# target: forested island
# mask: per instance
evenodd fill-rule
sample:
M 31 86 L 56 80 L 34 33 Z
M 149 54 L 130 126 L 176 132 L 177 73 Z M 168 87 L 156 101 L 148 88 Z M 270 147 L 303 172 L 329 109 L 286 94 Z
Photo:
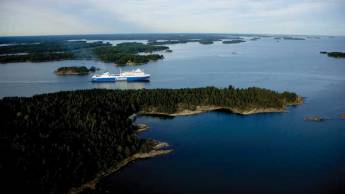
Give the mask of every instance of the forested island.
M 169 153 L 170 151 L 165 149 L 166 144 L 147 139 L 141 139 L 136 134 L 137 128 L 129 117 L 135 113 L 150 114 L 165 114 L 194 113 L 219 109 L 224 109 L 241 114 L 283 111 L 287 106 L 302 103 L 302 99 L 294 93 L 286 92 L 280 93 L 269 90 L 254 87 L 245 89 L 231 87 L 225 88 L 217 88 L 213 87 L 182 89 L 152 89 L 130 90 L 102 90 L 98 89 L 62 92 L 38 95 L 31 97 L 6 97 L 0 100 L 1 123 L 2 125 L 0 147 L 2 155 L 0 166 L 3 189 L 15 193 L 21 192 L 30 193 L 66 193 L 71 190 L 77 192 L 89 188 L 93 188 L 100 178 L 117 170 L 132 160 Z
M 1 55 L 0 58 L 0 63 L 4 63 L 21 62 L 37 62 L 56 61 L 63 60 L 74 59 L 74 56 L 72 52 L 63 52 L 59 53 L 49 52 L 44 52 L 40 53 L 34 53 L 20 54 L 16 55 L 16 54 L 5 55 Z
M 91 72 L 95 72 L 97 68 L 93 67 L 88 68 L 84 66 L 72 66 L 70 67 L 62 67 L 58 68 L 55 72 L 55 74 L 60 75 L 86 75 L 90 73 Z
M 247 42 L 245 41 L 240 39 L 236 39 L 234 40 L 230 40 L 222 41 L 223 44 L 236 44 L 244 42 Z
M 115 46 L 108 46 L 100 47 L 96 48 L 93 50 L 96 56 L 101 60 L 105 62 L 113 62 L 117 64 L 118 65 L 122 65 L 131 64 L 136 65 L 146 63 L 150 61 L 154 61 L 165 58 L 162 56 L 164 55 L 155 54 L 151 54 L 141 55 L 138 53 L 151 53 L 155 51 L 160 51 L 167 50 L 170 48 L 166 46 L 154 45 L 147 44 L 132 42 L 134 43 L 122 43 L 118 44 Z
M 255 37 L 250 39 L 251 41 L 255 41 L 260 39 L 260 37 Z
M 198 42 L 198 43 L 206 45 L 207 44 L 213 44 L 215 40 L 216 41 L 220 41 L 220 39 L 212 38 L 214 39 L 187 39 L 171 40 L 164 40 L 160 41 L 156 40 L 151 40 L 147 43 L 150 45 L 161 45 L 178 44 L 184 44 L 194 42 Z
M 167 50 L 167 52 L 172 51 L 165 45 L 172 44 L 181 44 L 191 42 L 197 42 L 201 44 L 213 44 L 214 41 L 220 41 L 220 35 L 207 36 L 203 35 L 195 35 L 177 36 L 173 35 L 152 37 L 148 35 L 148 43 L 146 44 L 134 42 L 127 42 L 118 44 L 114 46 L 109 43 L 101 42 L 103 41 L 90 42 L 83 40 L 71 40 L 66 37 L 50 37 L 50 39 L 45 39 L 48 37 L 33 37 L 30 39 L 26 40 L 26 37 L 19 37 L 11 42 L 11 39 L 4 42 L 12 43 L 0 47 L 0 63 L 27 62 L 41 62 L 62 60 L 85 59 L 97 59 L 106 62 L 116 63 L 118 65 L 124 65 L 128 64 L 133 65 L 145 64 L 151 61 L 155 61 L 164 58 L 163 55 L 155 54 L 150 54 L 153 52 Z M 157 40 L 160 37 L 177 38 L 161 41 Z M 202 37 L 199 39 L 194 39 L 191 37 Z M 86 36 L 89 38 L 94 36 Z M 40 38 L 37 40 L 34 38 Z
M 163 58 L 163 55 L 151 54 L 143 55 L 138 53 L 150 53 L 156 51 L 160 51 L 169 49 L 169 47 L 163 46 L 143 44 L 144 43 L 123 43 L 113 46 L 109 43 L 98 42 L 74 41 L 61 41 L 59 42 L 51 42 L 33 43 L 13 45 L 4 46 L 0 47 L 0 63 L 21 62 L 39 62 L 72 59 L 98 59 L 105 62 L 112 62 L 119 65 L 132 64 L 140 64 L 158 60 Z
M 293 37 L 288 36 L 285 36 L 281 37 L 276 37 L 273 39 L 279 40 L 283 39 L 284 40 L 307 40 L 305 38 Z
M 47 42 L 33 43 L 17 44 L 5 46 L 0 47 L 0 63 L 21 62 L 40 62 L 61 60 L 74 59 L 87 59 L 93 57 L 92 53 L 92 49 L 98 47 L 107 46 L 111 45 L 109 43 L 97 42 L 89 43 L 85 41 L 61 41 L 57 42 Z
M 337 58 L 345 58 L 345 52 L 331 52 L 321 51 L 320 54 L 327 54 L 328 57 Z

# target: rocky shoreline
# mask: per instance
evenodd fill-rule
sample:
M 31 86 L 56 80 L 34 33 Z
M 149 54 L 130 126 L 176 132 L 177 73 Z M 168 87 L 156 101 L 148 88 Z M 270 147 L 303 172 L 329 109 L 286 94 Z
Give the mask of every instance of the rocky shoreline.
M 168 143 L 164 142 L 159 142 L 157 141 L 155 146 L 153 146 L 151 151 L 142 153 L 143 152 L 136 153 L 122 161 L 116 165 L 108 169 L 97 174 L 96 176 L 97 177 L 92 180 L 84 184 L 79 187 L 71 188 L 69 192 L 71 194 L 77 194 L 87 189 L 91 189 L 93 190 L 95 189 L 97 184 L 101 179 L 114 173 L 124 167 L 128 164 L 136 160 L 143 159 L 151 158 L 154 157 L 171 153 L 174 150 L 170 149 L 166 149 L 170 146 Z
M 134 125 L 136 128 L 136 132 L 139 133 L 145 131 L 146 131 L 150 128 L 149 127 L 147 124 L 139 123 Z
M 233 108 L 217 106 L 197 106 L 195 110 L 190 110 L 186 109 L 179 111 L 175 113 L 154 112 L 153 111 L 149 112 L 145 111 L 141 111 L 137 114 L 146 115 L 152 115 L 173 116 L 182 116 L 193 115 L 202 113 L 207 112 L 221 110 L 237 114 L 243 115 L 247 115 L 263 113 L 264 113 L 285 112 L 287 107 L 289 106 L 293 106 L 303 104 L 303 98 L 299 97 L 297 101 L 294 103 L 287 104 L 285 107 L 281 108 L 254 108 L 247 110 L 241 110 L 237 108 Z
M 96 185 L 101 179 L 114 173 L 123 167 L 127 165 L 127 164 L 136 160 L 150 158 L 171 153 L 174 150 L 170 149 L 166 149 L 169 147 L 169 144 L 165 142 L 156 142 L 156 145 L 153 146 L 151 151 L 143 153 L 137 153 L 127 158 L 111 168 L 97 174 L 95 178 L 79 187 L 70 189 L 70 194 L 77 194 L 87 189 L 92 189 L 93 191 L 96 187 Z M 287 107 L 296 105 L 303 104 L 303 97 L 298 97 L 294 103 L 290 103 L 281 108 L 254 108 L 246 110 L 242 110 L 235 108 L 216 106 L 197 106 L 195 110 L 190 110 L 186 109 L 173 113 L 156 112 L 152 111 L 151 112 L 141 111 L 137 114 L 144 115 L 150 115 L 173 116 L 171 117 L 178 116 L 182 116 L 199 114 L 201 113 L 220 110 L 226 111 L 237 114 L 244 115 L 248 115 L 262 113 L 285 112 Z M 149 126 L 145 124 L 135 124 L 136 132 L 141 132 L 147 130 Z M 130 117 L 136 117 L 135 116 Z

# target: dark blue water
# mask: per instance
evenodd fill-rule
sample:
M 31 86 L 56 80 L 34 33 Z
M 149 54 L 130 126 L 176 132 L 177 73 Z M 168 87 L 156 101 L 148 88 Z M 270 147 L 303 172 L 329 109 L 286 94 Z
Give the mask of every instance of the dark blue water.
M 334 101 L 340 97 L 331 97 L 332 93 L 320 94 L 320 99 L 308 102 L 301 106 L 289 108 L 287 113 L 274 113 L 243 116 L 226 113 L 214 112 L 191 116 L 176 117 L 172 119 L 165 120 L 149 117 L 141 117 L 138 122 L 143 122 L 150 125 L 150 130 L 144 133 L 143 136 L 169 142 L 175 150 L 173 154 L 168 155 L 157 158 L 136 162 L 118 172 L 105 180 L 103 186 L 112 192 L 125 193 L 174 193 L 178 194 L 201 193 L 217 193 L 221 194 L 232 193 L 287 193 L 340 193 L 344 191 L 345 175 L 345 121 L 336 118 L 338 111 L 326 107 L 335 107 L 339 104 Z M 323 123 L 308 122 L 303 120 L 303 116 L 319 113 L 333 118 Z M 326 98 L 333 99 L 329 102 L 325 102 Z
M 103 187 L 114 193 L 174 193 L 178 194 L 203 193 L 252 193 L 340 193 L 344 191 L 345 183 L 345 120 L 339 119 L 339 114 L 345 113 L 345 60 L 331 58 L 320 54 L 320 51 L 345 51 L 345 38 L 338 37 L 332 38 L 323 37 L 319 39 L 308 39 L 304 41 L 283 40 L 278 42 L 272 38 L 264 38 L 239 44 L 225 45 L 218 42 L 212 45 L 202 45 L 194 43 L 171 45 L 172 53 L 164 53 L 165 59 L 160 61 L 141 66 L 147 72 L 153 74 L 150 83 L 116 83 L 96 84 L 89 82 L 91 76 L 55 76 L 52 71 L 61 66 L 77 65 L 96 66 L 105 71 L 119 71 L 117 67 L 97 61 L 67 61 L 40 63 L 17 63 L 0 65 L 0 96 L 31 95 L 55 91 L 94 88 L 169 88 L 213 86 L 225 87 L 231 84 L 237 87 L 258 86 L 280 91 L 288 90 L 296 92 L 305 97 L 305 105 L 290 107 L 286 113 L 276 113 L 241 116 L 227 113 L 213 112 L 190 116 L 183 116 L 165 120 L 151 117 L 140 117 L 137 122 L 148 123 L 151 129 L 141 135 L 170 143 L 175 151 L 171 154 L 133 163 L 103 181 Z M 330 119 L 320 123 L 304 121 L 304 117 L 309 115 L 319 115 Z M 131 69 L 127 67 L 122 70 Z

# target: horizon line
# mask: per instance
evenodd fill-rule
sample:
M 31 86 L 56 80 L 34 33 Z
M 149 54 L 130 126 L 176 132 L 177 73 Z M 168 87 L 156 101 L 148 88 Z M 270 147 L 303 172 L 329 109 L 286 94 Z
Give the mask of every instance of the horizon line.
M 270 36 L 317 36 L 332 37 L 330 36 L 337 37 L 341 37 L 345 36 L 345 35 L 329 35 L 309 34 L 290 34 L 270 33 L 230 33 L 210 32 L 122 32 L 124 33 L 118 32 L 120 33 L 95 33 L 75 34 L 46 34 L 26 35 L 0 35 L 0 38 L 21 37 L 35 37 L 62 36 L 79 36 L 100 35 L 138 35 L 153 34 L 151 35 L 158 34 L 201 34 L 220 35 L 249 35 Z

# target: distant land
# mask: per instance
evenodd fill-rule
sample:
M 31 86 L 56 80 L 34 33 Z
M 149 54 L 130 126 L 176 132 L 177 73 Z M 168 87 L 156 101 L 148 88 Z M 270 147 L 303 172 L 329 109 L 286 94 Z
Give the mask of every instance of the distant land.
M 279 37 L 281 36 L 277 37 L 274 38 L 278 40 L 284 39 L 282 40 L 307 40 L 304 38 L 297 37 L 287 36 Z
M 211 40 L 228 39 L 237 38 L 241 36 L 264 37 L 274 37 L 270 35 L 239 34 L 224 34 L 202 33 L 139 33 L 133 34 L 107 34 L 73 35 L 58 35 L 36 36 L 12 36 L 0 37 L 0 44 L 28 43 L 46 42 L 48 41 L 52 42 L 56 41 L 79 40 L 100 40 L 98 41 L 107 40 L 147 40 L 151 41 L 162 40 Z
M 136 65 L 158 60 L 163 58 L 163 55 L 153 54 L 139 55 L 140 52 L 148 53 L 156 51 L 166 50 L 170 47 L 163 46 L 149 45 L 141 43 L 123 43 L 113 46 L 108 43 L 99 42 L 73 41 L 59 41 L 57 42 L 45 42 L 35 43 L 17 44 L 0 47 L 0 63 L 23 62 L 39 62 L 72 59 L 98 59 L 105 62 L 112 62 L 121 65 L 131 64 Z
M 244 42 L 247 42 L 245 41 L 240 39 L 238 40 L 232 40 L 222 41 L 223 44 L 236 44 Z
M 331 52 L 321 51 L 320 54 L 327 54 L 328 57 L 337 58 L 345 58 L 345 52 Z
M 212 44 L 217 41 L 222 41 L 223 44 L 235 44 L 245 42 L 244 37 L 251 38 L 248 40 L 257 40 L 261 38 L 268 37 L 287 40 L 305 40 L 305 37 L 285 36 L 238 34 L 193 34 L 180 34 L 129 34 L 87 35 L 71 35 L 49 36 L 24 36 L 0 37 L 0 63 L 29 62 L 40 62 L 64 60 L 83 59 L 94 59 L 110 63 L 114 63 L 120 66 L 129 65 L 138 65 L 147 63 L 151 61 L 155 61 L 165 58 L 160 54 L 151 53 L 158 51 L 164 51 L 168 52 L 172 51 L 167 45 L 195 42 L 204 45 Z M 146 40 L 147 44 L 141 43 L 125 42 L 114 46 L 109 43 L 102 42 L 104 40 Z M 90 43 L 88 40 L 92 40 Z

